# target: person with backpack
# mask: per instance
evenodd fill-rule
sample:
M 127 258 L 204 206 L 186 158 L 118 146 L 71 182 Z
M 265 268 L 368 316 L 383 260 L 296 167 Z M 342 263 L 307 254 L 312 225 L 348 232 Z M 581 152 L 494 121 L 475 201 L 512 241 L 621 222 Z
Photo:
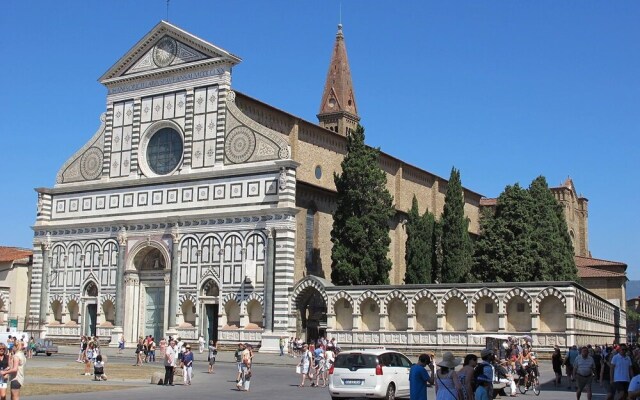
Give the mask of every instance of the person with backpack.
M 424 353 L 419 356 L 418 362 L 411 367 L 409 372 L 410 394 L 410 400 L 427 400 L 427 384 L 434 384 L 434 365 L 431 358 L 428 354 Z
M 492 398 L 489 393 L 489 388 L 492 382 L 486 375 L 480 374 L 477 378 L 477 383 L 478 381 L 477 387 L 474 394 L 476 400 L 491 400 Z
M 494 356 L 493 349 L 486 348 L 481 351 L 481 362 L 477 364 L 474 369 L 473 382 L 474 388 L 474 392 L 479 383 L 478 378 L 480 375 L 484 375 L 489 378 L 490 382 L 487 388 L 488 392 L 490 398 L 493 398 L 493 384 L 495 375 L 494 370 L 492 363 Z
M 573 378 L 573 364 L 575 359 L 579 354 L 578 350 L 576 345 L 573 345 L 569 350 L 566 355 L 564 363 L 566 368 L 566 374 L 570 379 L 570 383 L 568 389 L 572 391 L 573 384 L 575 381 Z
M 244 345 L 243 343 L 239 343 L 234 355 L 237 367 L 236 387 L 239 384 L 242 376 L 242 353 L 244 350 Z

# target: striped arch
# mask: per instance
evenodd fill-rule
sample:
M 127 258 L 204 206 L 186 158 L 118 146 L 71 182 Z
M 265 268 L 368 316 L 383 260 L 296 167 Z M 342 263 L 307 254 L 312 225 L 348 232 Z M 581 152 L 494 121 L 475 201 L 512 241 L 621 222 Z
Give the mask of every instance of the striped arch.
M 252 292 L 245 300 L 243 309 L 246 309 L 247 305 L 252 301 L 255 300 L 259 302 L 259 303 L 262 307 L 264 310 L 264 301 L 262 296 L 255 292 Z
M 546 297 L 553 296 L 558 298 L 562 303 L 565 308 L 566 306 L 566 297 L 557 289 L 553 287 L 547 287 L 538 294 L 534 303 L 535 307 L 535 312 L 533 309 L 532 312 L 539 313 L 539 308 L 540 304 Z
M 183 248 L 182 247 L 186 241 L 191 240 L 195 241 L 196 244 L 199 249 L 201 243 L 200 239 L 197 235 L 193 234 L 185 234 L 180 238 L 179 247 L 179 248 Z
M 470 304 L 471 309 L 471 313 L 475 313 L 475 306 L 477 302 L 483 297 L 487 297 L 493 300 L 495 304 L 497 309 L 502 309 L 500 300 L 496 294 L 491 290 L 485 287 L 477 291 L 472 298 Z
M 100 300 L 99 300 L 101 307 L 106 301 L 110 301 L 114 306 L 116 306 L 116 302 L 115 295 L 110 293 L 106 293 L 108 294 L 104 294 L 100 295 Z
M 430 299 L 437 308 L 438 304 L 438 301 L 436 297 L 430 290 L 426 289 L 422 289 L 422 290 L 418 292 L 414 295 L 412 300 L 408 309 L 408 314 L 415 314 L 416 305 L 423 299 L 426 298 Z
M 443 314 L 445 313 L 445 306 L 448 301 L 452 298 L 456 297 L 463 301 L 463 302 L 468 309 L 469 303 L 468 298 L 460 291 L 454 287 L 446 293 L 441 299 L 440 303 L 438 306 L 438 313 Z
M 69 307 L 68 306 L 71 301 L 75 301 L 79 306 L 80 304 L 80 295 L 77 293 L 73 293 L 71 294 L 67 294 L 66 298 L 64 299 L 65 301 L 66 302 L 62 303 L 65 307 Z
M 405 306 L 408 313 L 409 309 L 409 301 L 407 297 L 400 290 L 394 290 L 388 294 L 383 300 L 382 304 L 381 313 L 388 314 L 388 306 L 391 301 L 395 299 L 400 299 Z
M 82 254 L 86 254 L 85 253 L 91 244 L 97 246 L 98 250 L 101 251 L 102 249 L 102 244 L 97 240 L 93 239 L 87 241 L 82 244 L 81 243 L 82 250 Z
M 231 301 L 235 301 L 240 307 L 241 303 L 239 296 L 235 293 L 228 292 L 224 297 L 223 297 L 221 306 L 223 310 L 226 306 L 227 302 Z
M 357 299 L 354 310 L 354 313 L 360 313 L 361 315 L 361 309 L 360 309 L 362 302 L 368 299 L 372 299 L 377 303 L 380 310 L 382 313 L 382 306 L 381 301 L 378 295 L 370 290 L 369 290 L 367 291 L 366 291 Z
M 341 291 L 334 295 L 333 295 L 328 305 L 328 313 L 335 314 L 335 305 L 339 300 L 344 299 L 351 305 L 354 310 L 355 308 L 354 301 L 351 295 L 344 291 Z
M 328 304 L 328 298 L 325 289 L 324 285 L 318 280 L 312 276 L 308 276 L 297 284 L 294 289 L 291 296 L 291 310 L 297 310 L 301 306 L 298 302 L 298 298 L 303 291 L 308 288 L 313 288 L 319 292 L 322 297 L 324 301 L 325 305 Z
M 185 292 L 187 293 L 183 293 L 179 296 L 178 305 L 181 310 L 181 308 L 184 302 L 188 300 L 192 302 L 193 306 L 197 304 L 196 298 L 193 293 Z
M 67 303 L 67 302 L 63 296 L 63 295 L 57 293 L 55 294 L 50 295 L 49 300 L 49 305 L 51 305 L 54 301 L 58 301 L 62 306 L 66 307 Z
M 503 298 L 503 305 L 504 309 L 500 311 L 506 314 L 506 309 L 508 304 L 513 298 L 518 296 L 524 299 L 531 308 L 532 306 L 532 297 L 525 291 L 519 287 L 515 287 L 505 294 Z

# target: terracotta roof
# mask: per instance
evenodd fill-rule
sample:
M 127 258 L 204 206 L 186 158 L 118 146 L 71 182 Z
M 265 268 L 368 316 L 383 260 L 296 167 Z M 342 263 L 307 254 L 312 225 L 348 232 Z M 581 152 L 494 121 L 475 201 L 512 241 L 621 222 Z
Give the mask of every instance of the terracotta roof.
M 14 247 L 8 247 L 0 246 L 0 262 L 9 262 L 14 261 L 20 259 L 29 257 L 33 255 L 33 253 L 31 250 Z
M 614 272 L 590 267 L 578 266 L 577 270 L 579 278 L 595 278 L 624 277 L 627 276 L 623 273 Z
M 481 207 L 482 206 L 496 206 L 497 204 L 497 198 L 483 198 L 485 197 L 481 198 L 479 203 Z
M 622 266 L 626 267 L 627 265 L 621 262 L 599 259 L 588 257 L 578 256 L 574 256 L 576 266 L 581 267 L 593 267 L 616 266 Z

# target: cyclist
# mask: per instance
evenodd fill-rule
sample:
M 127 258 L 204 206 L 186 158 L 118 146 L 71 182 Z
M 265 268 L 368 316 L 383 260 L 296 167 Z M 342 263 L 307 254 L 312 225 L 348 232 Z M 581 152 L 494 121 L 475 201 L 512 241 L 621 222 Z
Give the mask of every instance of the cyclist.
M 529 376 L 533 376 L 537 375 L 537 361 L 534 355 L 530 351 L 529 349 L 525 348 L 521 354 L 518 361 L 521 367 L 519 371 L 519 375 L 524 378 L 525 387 L 528 387 L 528 382 Z

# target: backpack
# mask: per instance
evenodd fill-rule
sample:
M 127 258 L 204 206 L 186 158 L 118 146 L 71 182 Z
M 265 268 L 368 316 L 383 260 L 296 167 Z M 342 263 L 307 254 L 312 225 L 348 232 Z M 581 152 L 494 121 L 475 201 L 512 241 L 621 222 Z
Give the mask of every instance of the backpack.
M 476 389 L 479 385 L 478 378 L 480 375 L 484 374 L 484 370 L 485 366 L 488 366 L 489 364 L 485 362 L 480 362 L 482 363 L 477 364 L 475 368 L 474 367 L 473 379 L 471 380 L 471 384 L 474 394 Z

